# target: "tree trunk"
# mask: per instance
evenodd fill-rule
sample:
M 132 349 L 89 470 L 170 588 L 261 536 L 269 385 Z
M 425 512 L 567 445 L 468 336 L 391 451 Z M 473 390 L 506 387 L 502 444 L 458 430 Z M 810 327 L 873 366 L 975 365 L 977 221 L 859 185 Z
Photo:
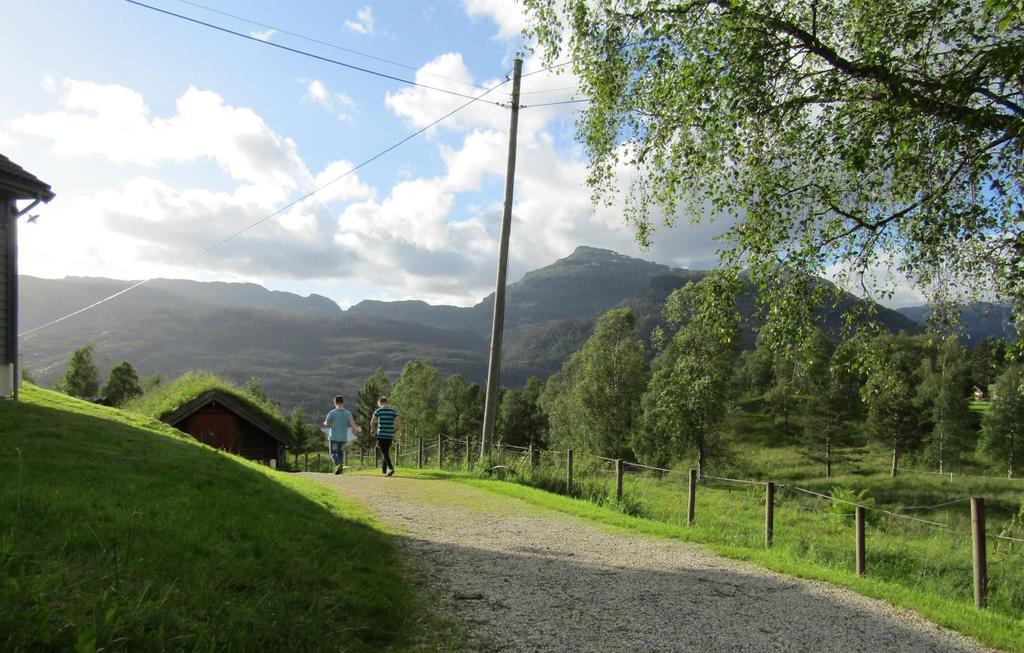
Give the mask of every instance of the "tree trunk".
M 943 451 L 944 437 L 943 429 L 940 429 L 939 435 L 939 439 L 938 464 L 938 470 L 940 475 L 943 473 L 944 469 Z
M 831 437 L 826 436 L 826 453 L 825 458 L 826 474 L 826 478 L 832 478 L 832 465 L 831 442 Z
M 1009 453 L 1008 478 L 1014 478 L 1014 462 L 1014 447 L 1015 445 L 1014 438 L 1011 434 L 1010 441 Z
M 892 449 L 891 477 L 897 476 L 898 470 L 898 448 L 896 443 L 894 439 Z

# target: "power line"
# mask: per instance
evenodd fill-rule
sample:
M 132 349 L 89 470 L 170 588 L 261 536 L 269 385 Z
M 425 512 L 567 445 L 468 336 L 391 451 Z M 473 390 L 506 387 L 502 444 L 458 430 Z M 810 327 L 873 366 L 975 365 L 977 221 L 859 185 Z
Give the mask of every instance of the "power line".
M 531 91 L 521 91 L 520 95 L 531 95 L 544 94 L 565 91 L 575 91 L 579 88 L 575 86 L 564 86 L 556 88 L 548 89 L 543 89 Z M 184 1 L 186 0 L 179 0 Z
M 509 80 L 503 80 L 470 100 L 416 131 L 409 134 L 405 137 L 302 196 L 286 204 L 275 211 L 240 230 L 215 242 L 183 261 L 182 265 L 186 265 L 200 257 L 242 235 L 290 209 L 321 191 L 392 151 L 435 126 L 446 120 L 463 109 L 476 102 L 499 87 L 505 84 Z M 98 301 L 41 325 L 18 334 L 18 337 L 24 337 L 72 318 L 123 295 L 155 279 L 155 276 L 134 283 L 128 287 Z
M 125 2 L 163 14 L 265 45 L 312 58 L 321 61 L 386 79 L 476 101 L 476 97 L 463 93 L 421 83 L 326 57 L 302 50 L 259 38 L 197 19 L 153 6 L 134 0 L 124 0 Z M 504 106 L 497 102 L 491 102 L 499 106 Z
M 313 43 L 325 46 L 412 71 L 417 72 L 418 68 L 413 66 L 332 43 L 239 15 L 207 6 L 191 0 L 176 0 L 179 2 L 256 26 L 271 30 Z M 486 90 L 484 86 L 458 79 L 432 73 L 420 72 L 420 74 L 473 87 L 482 90 Z
M 576 99 L 560 101 L 556 101 L 536 104 L 524 105 L 520 107 L 521 109 L 534 108 L 559 105 L 583 103 L 588 103 L 592 101 L 590 98 L 584 98 L 580 99 Z

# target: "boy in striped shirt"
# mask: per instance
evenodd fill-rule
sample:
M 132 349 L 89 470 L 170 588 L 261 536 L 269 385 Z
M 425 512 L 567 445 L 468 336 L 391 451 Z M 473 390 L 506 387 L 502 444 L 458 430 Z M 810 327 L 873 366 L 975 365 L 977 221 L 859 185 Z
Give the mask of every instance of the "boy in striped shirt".
M 390 448 L 396 432 L 401 432 L 401 419 L 396 410 L 389 405 L 387 397 L 381 396 L 378 400 L 378 407 L 372 415 L 370 427 L 372 432 L 376 432 L 378 445 L 383 457 L 382 473 L 387 476 L 393 476 L 395 470 L 389 455 Z

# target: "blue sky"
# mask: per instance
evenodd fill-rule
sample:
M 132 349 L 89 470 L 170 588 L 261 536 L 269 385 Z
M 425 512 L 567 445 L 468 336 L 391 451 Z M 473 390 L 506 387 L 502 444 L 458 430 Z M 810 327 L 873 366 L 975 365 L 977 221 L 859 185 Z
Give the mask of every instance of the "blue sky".
M 294 208 L 197 259 L 193 254 L 253 223 L 466 101 L 460 98 L 375 77 L 198 26 L 119 0 L 74 1 L 38 0 L 4 7 L 0 76 L 9 92 L 0 110 L 0 151 L 52 185 L 58 197 L 21 231 L 21 270 L 39 276 L 165 277 L 258 282 L 275 289 L 327 295 L 344 306 L 365 299 L 419 298 L 436 303 L 473 304 L 493 288 L 507 140 L 508 111 L 480 102 Z M 293 2 L 202 0 L 201 5 L 409 66 L 404 68 L 262 28 L 181 0 L 154 0 L 149 4 L 271 41 L 396 76 L 464 93 L 502 81 L 521 47 L 522 9 L 511 0 L 443 0 L 436 2 Z M 617 206 L 593 208 L 585 185 L 586 163 L 572 136 L 575 104 L 522 111 L 510 279 L 567 255 L 579 244 L 598 246 L 676 266 L 703 268 L 716 264 L 714 236 L 726 228 L 724 221 L 660 231 L 650 252 L 639 252 Z M 524 105 L 578 97 L 572 75 L 537 74 L 524 79 Z M 527 72 L 543 66 L 536 55 L 526 56 Z M 508 83 L 492 94 L 495 100 L 508 100 Z

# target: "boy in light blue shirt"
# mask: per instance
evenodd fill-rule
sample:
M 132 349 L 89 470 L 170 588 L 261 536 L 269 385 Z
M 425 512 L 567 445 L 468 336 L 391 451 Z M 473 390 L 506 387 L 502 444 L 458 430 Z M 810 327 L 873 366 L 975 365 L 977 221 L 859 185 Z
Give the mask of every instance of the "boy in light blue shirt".
M 342 449 L 349 440 L 348 434 L 350 429 L 353 435 L 358 432 L 358 426 L 355 422 L 352 413 L 344 407 L 344 397 L 339 395 L 334 398 L 335 408 L 328 413 L 323 424 L 325 427 L 329 427 L 329 433 L 328 437 L 331 457 L 335 465 L 334 474 L 341 474 L 343 469 L 343 458 Z

